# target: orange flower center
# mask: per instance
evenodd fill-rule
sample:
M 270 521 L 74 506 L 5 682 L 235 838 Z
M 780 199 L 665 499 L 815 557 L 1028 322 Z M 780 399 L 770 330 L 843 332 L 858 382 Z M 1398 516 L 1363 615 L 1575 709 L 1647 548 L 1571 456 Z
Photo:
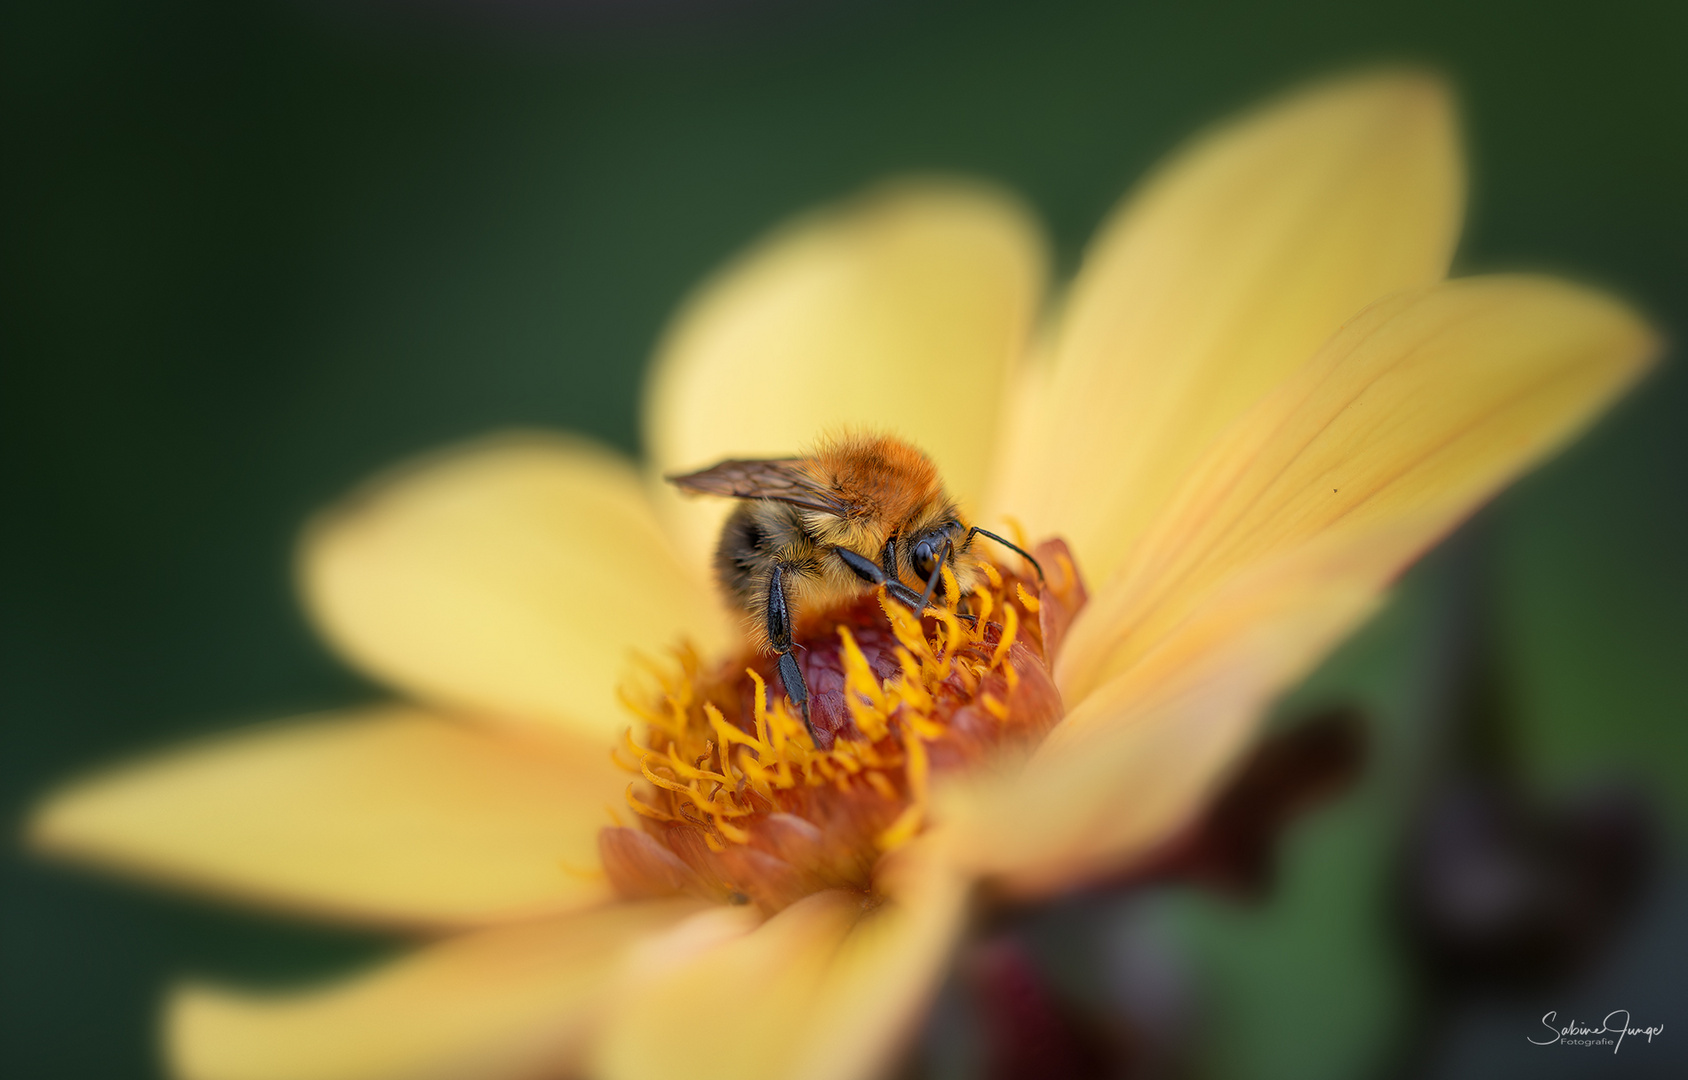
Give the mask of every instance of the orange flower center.
M 618 763 L 638 775 L 626 793 L 638 827 L 608 827 L 600 833 L 600 855 L 611 882 L 624 898 L 641 898 L 686 892 L 730 903 L 755 903 L 771 914 L 809 893 L 838 887 L 872 893 L 874 865 L 882 854 L 909 841 L 927 825 L 928 797 L 934 775 L 974 765 L 1004 747 L 1037 742 L 1063 714 L 1046 662 L 1085 594 L 1064 544 L 1054 540 L 1038 550 L 1050 580 L 1040 589 L 1035 575 L 983 562 L 979 588 L 919 617 L 877 590 L 839 608 L 807 615 L 793 637 L 810 693 L 815 741 L 779 687 L 771 657 L 748 652 L 707 667 L 691 649 L 677 649 L 674 670 L 653 670 L 657 686 L 622 696 L 641 721 L 615 753 Z M 952 576 L 944 596 L 959 593 Z

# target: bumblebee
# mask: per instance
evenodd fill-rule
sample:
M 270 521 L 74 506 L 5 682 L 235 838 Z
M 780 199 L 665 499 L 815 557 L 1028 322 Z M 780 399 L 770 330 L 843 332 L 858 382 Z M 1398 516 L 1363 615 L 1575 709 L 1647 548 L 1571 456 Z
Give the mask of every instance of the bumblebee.
M 730 602 L 748 615 L 761 645 L 778 655 L 778 671 L 789 699 L 799 707 L 810 732 L 809 691 L 793 650 L 792 629 L 798 610 L 825 610 L 877 585 L 913 611 L 923 612 L 934 598 L 945 597 L 944 567 L 948 566 L 962 594 L 971 590 L 979 570 L 958 560 L 981 535 L 1023 556 L 1042 578 L 1042 569 L 1029 554 L 1000 536 L 966 523 L 929 457 L 908 442 L 886 435 L 848 435 L 820 443 L 809 456 L 769 459 L 727 460 L 697 472 L 666 477 L 683 491 L 743 500 L 726 521 L 713 559 L 717 581 Z

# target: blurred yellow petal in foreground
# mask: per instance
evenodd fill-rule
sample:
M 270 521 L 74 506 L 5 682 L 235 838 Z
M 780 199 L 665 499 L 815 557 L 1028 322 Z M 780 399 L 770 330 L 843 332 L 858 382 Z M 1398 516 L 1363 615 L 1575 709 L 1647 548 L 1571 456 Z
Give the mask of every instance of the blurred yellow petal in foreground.
M 472 726 L 403 706 L 386 706 L 278 723 L 240 732 L 91 777 L 59 792 L 35 813 L 30 836 L 37 847 L 74 858 L 111 863 L 137 873 L 275 906 L 367 921 L 428 926 L 487 923 L 598 904 L 610 896 L 600 873 L 563 873 L 561 865 L 593 868 L 605 804 L 619 801 L 626 780 L 596 744 L 499 738 Z

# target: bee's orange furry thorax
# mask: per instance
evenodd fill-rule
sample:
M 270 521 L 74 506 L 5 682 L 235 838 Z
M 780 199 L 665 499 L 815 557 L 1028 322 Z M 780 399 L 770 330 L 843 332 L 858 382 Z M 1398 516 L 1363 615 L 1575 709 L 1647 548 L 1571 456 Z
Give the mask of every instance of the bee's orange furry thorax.
M 856 517 L 896 524 L 907 520 L 945 495 L 935 464 L 915 446 L 889 435 L 851 435 L 826 440 L 816 447 L 812 459 L 819 474 L 828 480 L 844 501 L 859 508 Z

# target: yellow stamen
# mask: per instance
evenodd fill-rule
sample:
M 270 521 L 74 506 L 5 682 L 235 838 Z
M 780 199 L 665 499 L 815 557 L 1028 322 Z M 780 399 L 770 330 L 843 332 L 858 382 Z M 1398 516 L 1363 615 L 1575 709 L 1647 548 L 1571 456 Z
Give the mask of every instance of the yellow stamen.
M 1015 609 L 1010 606 L 1005 608 L 1000 640 L 994 650 L 990 662 L 990 667 L 993 671 L 1000 666 L 1014 643 L 1018 628 L 1018 621 Z
M 1017 651 L 1022 624 L 1037 604 L 1018 575 L 981 560 L 978 587 L 964 597 L 954 568 L 943 566 L 944 596 L 919 614 L 888 598 L 883 588 L 830 612 L 813 613 L 800 643 L 813 670 L 837 672 L 829 688 L 814 682 L 817 732 L 813 736 L 801 716 L 756 669 L 768 661 L 732 664 L 709 673 L 691 648 L 678 648 L 667 671 L 640 660 L 656 681 L 621 693 L 638 726 L 624 732 L 611 760 L 637 778 L 623 796 L 637 818 L 666 825 L 646 829 L 690 864 L 769 838 L 813 887 L 872 888 L 867 873 L 878 853 L 906 843 L 928 826 L 933 761 L 948 766 L 977 757 L 997 738 L 975 722 L 951 723 L 974 703 L 1001 726 L 1035 724 L 1054 713 L 1049 706 L 1019 703 L 1052 700 L 1052 687 L 1040 698 L 1015 698 L 1027 650 L 1035 658 L 1039 637 Z M 686 887 L 751 894 L 743 860 L 726 860 Z M 811 851 L 801 821 L 822 829 L 820 847 Z M 831 851 L 834 842 L 867 849 Z M 860 827 L 836 828 L 834 823 L 855 822 Z
M 629 785 L 624 794 L 627 802 L 634 811 L 644 817 L 659 821 L 674 821 L 674 816 L 645 803 L 634 795 L 633 786 Z
M 1061 571 L 1061 590 L 1064 592 L 1072 587 L 1078 577 L 1076 568 L 1070 557 L 1064 552 L 1057 552 L 1057 563 Z
M 559 859 L 557 863 L 560 869 L 567 875 L 584 880 L 601 880 L 606 877 L 606 872 L 599 866 L 576 866 L 565 860 Z
M 926 810 L 929 761 L 923 741 L 911 734 L 905 734 L 904 743 L 908 756 L 906 772 L 910 788 L 911 802 L 894 823 L 876 838 L 877 845 L 883 850 L 890 850 L 905 843 L 915 835 L 923 823 Z
M 1021 522 L 1014 516 L 1004 515 L 1003 520 L 1008 527 L 1018 548 L 1030 550 L 1031 545 Z
M 727 839 L 740 844 L 747 843 L 751 838 L 749 832 L 731 824 L 721 816 L 717 815 L 713 823 L 716 829 Z

